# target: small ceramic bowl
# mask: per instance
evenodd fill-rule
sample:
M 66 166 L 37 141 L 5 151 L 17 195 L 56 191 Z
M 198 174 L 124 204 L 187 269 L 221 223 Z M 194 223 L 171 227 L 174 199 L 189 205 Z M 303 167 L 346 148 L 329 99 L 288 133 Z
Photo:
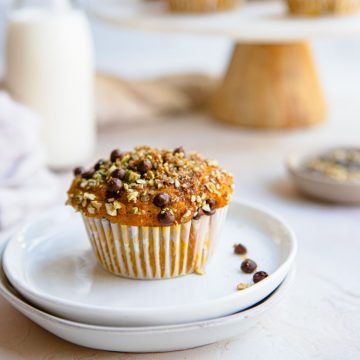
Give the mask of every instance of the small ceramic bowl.
M 338 181 L 329 177 L 316 175 L 306 171 L 303 167 L 304 162 L 310 157 L 313 157 L 319 154 L 326 152 L 326 148 L 325 150 L 299 154 L 293 154 L 288 157 L 286 161 L 286 165 L 290 176 L 297 188 L 303 193 L 311 197 L 318 199 L 335 203 L 352 204 L 360 204 L 360 181 L 353 180 L 349 181 Z

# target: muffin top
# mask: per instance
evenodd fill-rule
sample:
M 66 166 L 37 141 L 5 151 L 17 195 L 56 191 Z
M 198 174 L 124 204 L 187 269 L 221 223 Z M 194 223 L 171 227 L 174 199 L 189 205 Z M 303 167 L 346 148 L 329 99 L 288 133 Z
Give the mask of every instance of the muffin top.
M 136 148 L 132 151 L 121 151 L 117 149 L 111 152 L 109 159 L 100 159 L 91 169 L 78 168 L 74 170 L 75 177 L 68 192 L 68 203 L 87 217 L 105 218 L 112 222 L 135 226 L 167 226 L 184 223 L 202 216 L 214 214 L 218 208 L 226 206 L 229 202 L 233 189 L 233 176 L 219 167 L 216 161 L 204 159 L 200 154 L 194 152 L 186 154 L 182 146 L 173 150 L 165 149 L 159 150 L 144 146 Z

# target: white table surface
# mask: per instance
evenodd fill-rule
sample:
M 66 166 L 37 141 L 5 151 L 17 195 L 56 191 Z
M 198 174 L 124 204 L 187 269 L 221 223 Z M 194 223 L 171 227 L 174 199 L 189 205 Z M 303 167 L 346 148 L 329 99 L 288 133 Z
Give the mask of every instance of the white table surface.
M 293 227 L 299 238 L 299 251 L 297 261 L 297 273 L 294 286 L 284 301 L 264 317 L 256 327 L 240 338 L 192 350 L 162 354 L 120 354 L 103 352 L 82 348 L 65 342 L 46 332 L 21 315 L 0 298 L 0 359 L 133 359 L 146 360 L 165 359 L 169 360 L 192 359 L 238 359 L 245 354 L 247 359 L 360 359 L 360 276 L 359 265 L 360 243 L 360 208 L 332 205 L 313 202 L 300 197 L 289 182 L 283 166 L 283 158 L 288 152 L 322 144 L 358 144 L 360 128 L 359 120 L 360 104 L 351 99 L 344 99 L 330 107 L 331 113 L 327 123 L 317 128 L 287 132 L 259 132 L 224 126 L 210 121 L 205 116 L 190 116 L 157 122 L 150 125 L 109 130 L 101 132 L 98 154 L 106 154 L 117 145 L 127 149 L 136 144 L 147 144 L 155 146 L 166 146 L 183 145 L 187 148 L 200 150 L 208 156 L 218 158 L 223 165 L 235 174 L 237 195 L 247 200 L 254 201 L 268 207 L 282 215 Z M 65 187 L 70 175 L 62 175 Z
M 360 73 L 359 69 L 360 47 L 358 43 L 349 42 L 345 44 L 316 44 L 315 49 L 322 79 L 330 103 L 328 121 L 323 125 L 312 129 L 287 132 L 259 132 L 229 127 L 210 121 L 204 116 L 188 116 L 147 125 L 141 128 L 133 127 L 110 129 L 101 132 L 96 158 L 108 153 L 113 147 L 129 148 L 136 144 L 146 144 L 160 146 L 172 146 L 181 144 L 189 148 L 198 150 L 210 157 L 217 157 L 222 164 L 233 172 L 236 178 L 236 192 L 240 197 L 267 206 L 280 214 L 294 227 L 299 239 L 299 251 L 297 261 L 297 274 L 293 288 L 281 305 L 266 315 L 256 327 L 240 338 L 196 349 L 173 353 L 140 355 L 111 353 L 82 348 L 68 343 L 46 332 L 20 314 L 0 297 L 0 359 L 44 359 L 48 360 L 67 359 L 107 359 L 171 360 L 246 359 L 288 360 L 299 359 L 360 359 L 360 231 L 360 208 L 332 205 L 313 202 L 299 196 L 288 180 L 282 161 L 288 152 L 322 144 L 359 144 L 360 134 Z M 218 71 L 222 69 L 229 44 L 211 38 L 201 39 L 145 35 L 116 30 L 97 25 L 94 30 L 100 67 L 133 77 L 151 76 L 166 71 L 197 69 Z M 71 174 L 62 174 L 64 192 Z M 139 55 L 148 54 L 146 61 Z

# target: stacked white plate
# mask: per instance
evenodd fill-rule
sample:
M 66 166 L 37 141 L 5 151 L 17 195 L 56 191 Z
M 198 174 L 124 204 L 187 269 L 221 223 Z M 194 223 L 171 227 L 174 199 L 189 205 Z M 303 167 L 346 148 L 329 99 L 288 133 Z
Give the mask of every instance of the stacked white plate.
M 107 273 L 96 262 L 79 216 L 66 209 L 57 209 L 27 226 L 12 236 L 3 253 L 0 274 L 0 292 L 13 306 L 42 327 L 67 340 L 83 346 L 107 350 L 132 352 L 167 351 L 184 349 L 208 344 L 241 334 L 257 321 L 261 315 L 278 302 L 286 292 L 293 276 L 290 272 L 297 248 L 295 236 L 289 227 L 280 219 L 266 211 L 250 205 L 234 201 L 231 206 L 220 244 L 204 275 L 190 275 L 176 279 L 149 281 L 123 279 Z M 242 243 L 248 248 L 248 257 L 258 262 L 258 270 L 265 270 L 270 276 L 254 285 L 251 276 L 240 271 L 241 257 L 233 252 L 234 243 Z M 252 285 L 241 291 L 235 289 L 240 282 Z

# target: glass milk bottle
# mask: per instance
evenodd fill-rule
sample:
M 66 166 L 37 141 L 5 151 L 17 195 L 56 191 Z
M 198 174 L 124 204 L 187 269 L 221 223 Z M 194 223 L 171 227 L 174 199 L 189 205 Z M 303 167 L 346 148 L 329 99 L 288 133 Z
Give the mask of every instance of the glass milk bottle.
M 91 155 L 95 144 L 94 73 L 94 60 L 92 38 L 90 28 L 86 17 L 82 12 L 71 7 L 67 0 L 18 1 L 19 5 L 10 12 L 7 25 L 5 57 L 5 80 L 6 88 L 14 99 L 28 106 L 41 115 L 44 121 L 43 138 L 46 149 L 48 166 L 57 169 L 63 169 L 83 163 Z

